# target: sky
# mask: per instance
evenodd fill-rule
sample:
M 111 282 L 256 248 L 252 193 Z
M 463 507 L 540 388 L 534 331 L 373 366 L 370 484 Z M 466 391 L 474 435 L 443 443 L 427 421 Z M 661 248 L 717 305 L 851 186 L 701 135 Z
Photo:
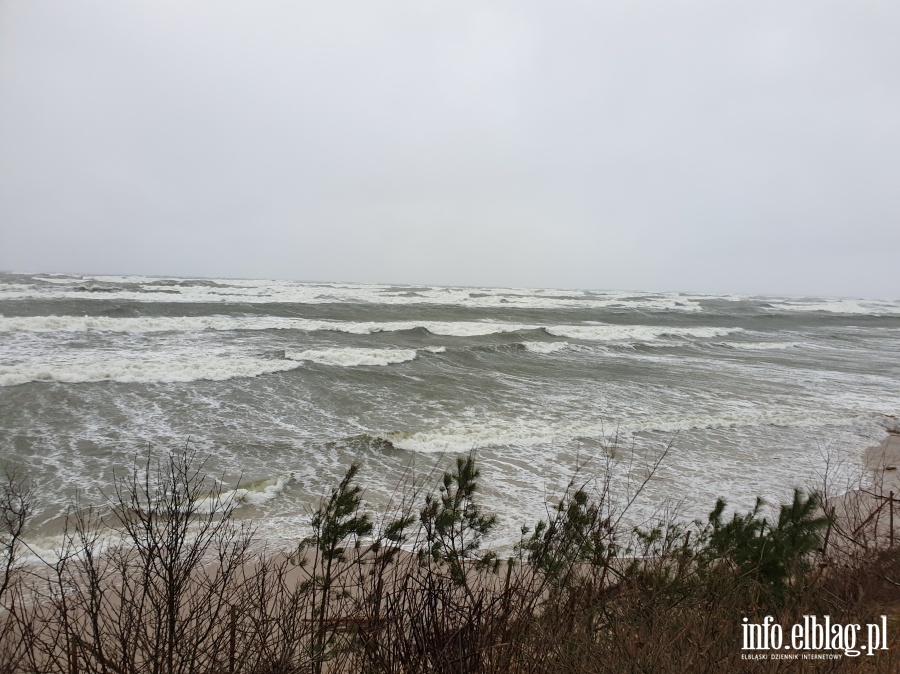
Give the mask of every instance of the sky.
M 0 270 L 434 284 L 900 298 L 900 3 L 887 0 L 738 0 L 404 1 L 0 0 Z

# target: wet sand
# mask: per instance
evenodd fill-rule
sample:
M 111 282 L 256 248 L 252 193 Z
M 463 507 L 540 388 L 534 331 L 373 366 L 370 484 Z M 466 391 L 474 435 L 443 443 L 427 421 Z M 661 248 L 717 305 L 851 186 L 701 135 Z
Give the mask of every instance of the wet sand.
M 835 520 L 829 543 L 829 549 L 832 553 L 836 550 L 851 553 L 855 550 L 891 545 L 891 528 L 893 524 L 893 545 L 900 545 L 900 431 L 896 427 L 889 431 L 881 443 L 866 450 L 864 457 L 866 483 L 839 496 L 828 498 L 826 507 Z
M 900 431 L 889 431 L 887 436 L 882 443 L 867 450 L 865 458 L 867 471 L 871 474 L 876 486 L 880 485 L 884 493 L 894 492 L 896 496 L 900 496 Z

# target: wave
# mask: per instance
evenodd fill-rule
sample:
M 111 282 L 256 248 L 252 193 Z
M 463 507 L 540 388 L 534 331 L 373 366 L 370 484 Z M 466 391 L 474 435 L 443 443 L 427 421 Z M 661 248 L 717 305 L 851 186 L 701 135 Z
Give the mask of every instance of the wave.
M 410 349 L 377 349 L 344 347 L 346 348 L 330 348 L 295 352 L 285 351 L 285 357 L 293 361 L 309 361 L 324 365 L 329 365 L 346 367 L 365 366 L 384 366 L 411 361 L 417 357 L 417 351 Z
M 684 328 L 656 326 L 596 324 L 580 325 L 546 325 L 483 321 L 407 321 L 363 322 L 324 320 L 270 316 L 239 316 L 214 315 L 198 317 L 122 317 L 56 316 L 0 317 L 0 332 L 81 332 L 90 331 L 124 333 L 181 332 L 251 330 L 273 330 L 330 331 L 361 335 L 422 329 L 435 336 L 474 337 L 541 330 L 553 336 L 590 341 L 652 341 L 668 337 L 712 338 L 740 332 L 741 328 L 696 327 Z
M 692 312 L 702 311 L 700 303 L 683 294 L 512 288 L 406 287 L 379 284 L 307 283 L 284 281 L 220 279 L 214 280 L 186 279 L 156 279 L 145 277 L 80 276 L 65 278 L 49 278 L 40 275 L 31 277 L 35 283 L 23 288 L 21 284 L 0 284 L 0 299 L 71 299 L 84 298 L 88 289 L 102 290 L 103 299 L 144 302 L 234 303 L 279 303 L 302 304 L 351 303 L 404 305 L 415 304 L 454 305 L 481 308 L 499 308 L 514 307 L 534 309 L 576 308 Z
M 125 383 L 170 383 L 209 380 L 219 381 L 242 377 L 252 377 L 295 369 L 301 364 L 292 360 L 222 357 L 195 357 L 158 361 L 142 361 L 118 359 L 72 363 L 0 365 L 0 386 L 11 386 L 34 382 L 80 383 L 110 381 Z
M 389 443 L 392 447 L 418 453 L 456 453 L 491 447 L 525 447 L 582 439 L 608 439 L 616 435 L 621 437 L 640 432 L 674 433 L 702 429 L 732 429 L 761 426 L 807 427 L 812 428 L 828 425 L 846 425 L 854 423 L 858 420 L 838 415 L 782 412 L 775 414 L 762 411 L 756 412 L 701 416 L 675 416 L 663 415 L 611 425 L 598 421 L 570 421 L 546 422 L 532 419 L 496 420 L 487 419 L 479 423 L 461 422 L 430 430 L 420 431 L 399 431 L 375 434 L 377 438 Z
M 139 333 L 173 331 L 201 331 L 207 329 L 227 330 L 238 328 L 239 320 L 225 316 L 162 318 L 136 318 L 126 317 L 122 318 L 79 316 L 52 316 L 0 317 L 0 332 L 85 332 L 90 331 L 128 333 Z
M 655 341 L 661 338 L 672 337 L 683 337 L 708 338 L 719 337 L 744 331 L 740 328 L 698 327 L 688 328 L 630 325 L 559 325 L 546 327 L 544 331 L 553 336 L 562 337 L 587 341 L 613 341 L 642 342 Z
M 250 330 L 278 330 L 333 331 L 359 335 L 423 329 L 434 335 L 469 337 L 537 329 L 541 326 L 509 323 L 470 321 L 409 321 L 363 322 L 323 320 L 270 316 L 239 316 L 217 315 L 194 317 L 124 317 L 120 318 L 81 316 L 53 316 L 0 317 L 0 332 L 85 332 L 90 331 L 124 333 L 179 332 Z
M 274 499 L 282 493 L 287 485 L 295 481 L 294 474 L 269 478 L 230 488 L 223 488 L 216 493 L 199 494 L 197 500 L 190 506 L 194 511 L 203 514 L 221 512 L 223 506 L 232 505 L 237 511 L 245 506 L 260 506 Z M 68 538 L 67 533 L 38 536 L 27 541 L 27 548 L 22 557 L 26 564 L 32 564 L 58 560 Z M 105 529 L 97 540 L 98 551 L 102 552 L 111 547 L 130 543 L 127 537 L 113 526 Z M 108 504 L 95 509 L 94 513 L 99 513 L 105 518 L 112 516 L 113 522 L 112 509 Z
M 715 342 L 714 345 L 735 349 L 756 351 L 777 350 L 785 350 L 795 348 L 806 347 L 811 348 L 814 346 L 804 342 L 743 342 L 725 341 L 723 342 Z
M 557 352 L 565 349 L 569 347 L 569 342 L 523 342 L 522 345 L 530 352 L 541 354 L 548 354 Z
M 286 476 L 280 476 L 248 483 L 244 486 L 239 485 L 235 489 L 222 492 L 220 500 L 228 500 L 232 499 L 236 506 L 247 505 L 259 506 L 277 497 L 294 478 L 293 474 Z
M 606 309 L 614 311 L 644 311 L 693 313 L 705 311 L 702 302 L 726 301 L 747 303 L 752 307 L 788 312 L 822 312 L 838 314 L 883 316 L 900 314 L 900 302 L 892 300 L 825 298 L 798 298 L 697 294 L 516 288 L 478 288 L 423 286 L 398 286 L 381 284 L 307 283 L 265 280 L 156 278 L 136 276 L 52 276 L 43 274 L 29 277 L 32 283 L 0 282 L 0 299 L 81 299 L 97 294 L 97 299 L 144 302 L 219 304 L 223 303 L 320 304 L 332 303 L 409 305 L 414 304 L 451 305 L 481 308 L 576 309 Z
M 815 298 L 803 299 L 789 299 L 785 298 L 775 299 L 769 298 L 767 306 L 772 310 L 787 312 L 816 312 L 851 315 L 866 315 L 879 316 L 900 314 L 900 301 L 880 300 Z
M 276 498 L 284 489 L 287 485 L 295 481 L 294 474 L 273 477 L 237 485 L 233 488 L 222 487 L 215 491 L 198 494 L 196 500 L 178 509 L 182 512 L 186 512 L 189 508 L 194 511 L 204 513 L 221 512 L 224 506 L 231 506 L 236 509 L 245 506 L 257 506 L 262 505 Z M 167 508 L 172 505 L 153 501 L 154 506 L 162 505 Z M 141 506 L 146 507 L 147 503 Z

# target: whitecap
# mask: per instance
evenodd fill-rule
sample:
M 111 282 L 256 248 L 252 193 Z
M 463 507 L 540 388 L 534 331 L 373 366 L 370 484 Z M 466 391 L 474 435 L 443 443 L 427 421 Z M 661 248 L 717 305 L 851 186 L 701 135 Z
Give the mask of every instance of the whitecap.
M 694 327 L 688 328 L 635 325 L 616 325 L 595 323 L 579 325 L 546 325 L 488 321 L 408 321 L 362 322 L 311 319 L 271 316 L 240 316 L 214 315 L 194 317 L 121 317 L 52 316 L 0 317 L 0 332 L 85 332 L 90 331 L 124 333 L 180 332 L 254 330 L 299 330 L 308 332 L 329 331 L 360 335 L 423 329 L 436 336 L 475 337 L 543 329 L 550 335 L 589 341 L 652 341 L 669 336 L 708 338 L 740 332 L 740 328 Z
M 784 350 L 801 347 L 811 347 L 813 346 L 803 342 L 790 341 L 792 342 L 745 342 L 725 341 L 723 342 L 715 342 L 715 346 L 723 346 L 729 348 L 756 351 L 779 350 Z
M 253 330 L 276 330 L 331 331 L 361 335 L 377 333 L 424 329 L 435 335 L 447 336 L 472 337 L 534 329 L 541 326 L 485 321 L 409 321 L 363 322 L 324 320 L 271 316 L 240 316 L 214 315 L 194 317 L 123 317 L 119 318 L 88 316 L 50 316 L 0 317 L 0 332 L 87 332 L 91 331 L 121 333 L 181 332 Z
M 385 366 L 410 361 L 416 358 L 417 352 L 411 349 L 387 349 L 353 348 L 348 347 L 340 348 L 331 348 L 307 350 L 300 352 L 285 351 L 285 357 L 293 361 L 309 361 L 324 365 L 329 365 L 346 367 L 365 366 Z
M 223 491 L 218 495 L 218 499 L 207 499 L 198 504 L 198 510 L 219 508 L 221 503 L 232 503 L 237 507 L 244 505 L 259 506 L 277 497 L 291 480 L 291 476 L 279 476 L 242 485 L 238 485 L 235 489 Z
M 126 383 L 161 383 L 190 382 L 200 380 L 226 380 L 239 377 L 252 377 L 295 369 L 301 365 L 297 361 L 232 357 L 197 357 L 150 361 L 115 359 L 68 363 L 61 363 L 0 365 L 0 386 L 10 386 L 34 382 L 84 383 L 88 382 L 111 381 Z
M 241 303 L 289 303 L 294 304 L 363 303 L 404 305 L 415 304 L 454 305 L 484 308 L 515 307 L 536 309 L 545 308 L 607 308 L 611 309 L 689 312 L 702 311 L 701 305 L 693 299 L 674 293 L 635 293 L 596 291 L 508 288 L 414 287 L 415 293 L 398 293 L 398 286 L 379 284 L 322 284 L 285 281 L 220 279 L 210 280 L 172 279 L 184 282 L 161 289 L 159 283 L 163 279 L 115 276 L 84 276 L 55 281 L 51 284 L 23 288 L 10 285 L 0 286 L 0 294 L 6 299 L 61 299 L 84 298 L 79 286 L 90 282 L 123 284 L 131 287 L 112 289 L 103 293 L 103 299 L 140 302 Z M 35 280 L 48 280 L 37 276 Z
M 900 301 L 835 298 L 768 298 L 770 308 L 778 311 L 805 312 L 818 312 L 851 315 L 871 315 L 875 316 L 900 314 Z
M 529 341 L 522 343 L 526 350 L 534 353 L 543 354 L 551 354 L 565 349 L 569 347 L 569 342 L 533 342 Z
M 554 336 L 591 341 L 612 341 L 645 342 L 654 341 L 668 336 L 703 338 L 719 337 L 743 331 L 739 328 L 699 327 L 687 328 L 633 325 L 555 325 L 544 328 L 547 333 Z
M 674 433 L 698 429 L 730 429 L 759 426 L 782 426 L 815 428 L 828 424 L 845 425 L 855 422 L 853 418 L 835 414 L 785 411 L 776 413 L 764 410 L 735 410 L 718 414 L 702 415 L 656 415 L 645 418 L 638 418 L 612 425 L 599 420 L 572 420 L 544 421 L 527 418 L 506 420 L 488 419 L 455 422 L 442 427 L 419 431 L 397 431 L 375 435 L 397 448 L 420 453 L 459 453 L 483 448 L 512 446 L 526 447 L 585 438 L 605 439 L 615 434 L 623 435 L 644 432 Z

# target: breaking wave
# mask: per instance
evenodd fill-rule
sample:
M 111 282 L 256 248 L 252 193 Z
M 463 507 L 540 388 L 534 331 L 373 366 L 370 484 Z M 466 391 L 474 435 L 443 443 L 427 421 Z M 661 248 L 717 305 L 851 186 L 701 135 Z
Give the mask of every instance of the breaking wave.
M 465 306 L 479 308 L 499 308 L 514 307 L 536 309 L 571 308 L 607 308 L 613 310 L 637 310 L 695 312 L 703 310 L 700 304 L 691 297 L 678 293 L 645 293 L 548 289 L 439 287 L 400 287 L 380 284 L 308 283 L 285 281 L 225 279 L 208 280 L 196 279 L 156 279 L 147 277 L 93 276 L 51 277 L 39 275 L 31 277 L 32 284 L 5 284 L 0 290 L 2 299 L 80 299 L 95 293 L 112 300 L 145 302 L 220 303 L 280 303 L 303 304 L 353 303 L 399 305 L 421 304 Z
M 417 357 L 417 351 L 410 349 L 377 349 L 344 347 L 346 348 L 334 348 L 307 350 L 300 352 L 285 351 L 285 357 L 292 361 L 309 361 L 324 365 L 348 367 L 363 366 L 384 366 L 411 361 Z
M 725 341 L 723 342 L 715 342 L 714 345 L 735 349 L 756 351 L 783 350 L 802 347 L 811 347 L 813 346 L 803 342 L 743 342 Z
M 688 328 L 630 325 L 558 325 L 544 328 L 547 333 L 554 336 L 589 341 L 615 341 L 644 342 L 653 341 L 667 337 L 681 337 L 708 338 L 719 337 L 738 332 L 743 332 L 741 328 L 700 327 Z
M 537 329 L 541 326 L 520 324 L 473 321 L 408 321 L 362 322 L 323 320 L 270 316 L 241 316 L 213 315 L 197 317 L 150 317 L 126 318 L 63 316 L 0 317 L 0 332 L 85 332 L 90 331 L 124 333 L 179 332 L 195 332 L 207 330 L 231 331 L 236 330 L 279 330 L 332 331 L 358 335 L 424 329 L 433 335 L 468 337 Z
M 486 419 L 479 423 L 459 422 L 436 429 L 416 432 L 399 431 L 380 434 L 376 436 L 389 443 L 392 447 L 419 453 L 446 453 L 467 452 L 475 449 L 510 446 L 525 447 L 589 438 L 599 439 L 640 432 L 655 432 L 670 433 L 701 429 L 735 429 L 745 427 L 770 426 L 818 427 L 829 424 L 844 425 L 856 421 L 846 416 L 823 414 L 815 416 L 809 414 L 784 412 L 775 414 L 763 412 L 750 412 L 719 415 L 683 416 L 659 416 L 611 425 L 598 421 L 569 421 L 547 422 L 531 419 L 504 420 Z
M 0 365 L 0 386 L 11 386 L 34 382 L 80 383 L 110 381 L 125 383 L 168 383 L 207 380 L 221 381 L 239 377 L 252 377 L 295 369 L 301 363 L 291 360 L 221 357 L 192 357 L 161 361 L 147 361 L 116 359 L 76 363 L 29 364 Z
M 850 315 L 870 315 L 875 316 L 900 315 L 900 302 L 885 300 L 841 299 L 815 298 L 803 299 L 769 299 L 768 308 L 778 311 L 791 312 L 817 312 Z
M 523 342 L 522 345 L 530 352 L 541 354 L 548 354 L 557 352 L 565 349 L 569 347 L 569 342 Z
M 223 491 L 220 497 L 220 501 L 229 501 L 233 499 L 234 504 L 239 507 L 243 505 L 251 505 L 256 506 L 261 505 L 277 497 L 294 478 L 290 476 L 280 476 L 249 483 L 227 491 Z M 216 505 L 212 501 L 208 507 Z
M 706 338 L 719 337 L 743 331 L 739 328 L 699 327 L 675 327 L 632 325 L 547 325 L 481 321 L 408 321 L 362 322 L 276 317 L 214 315 L 201 317 L 154 317 L 126 318 L 59 316 L 15 317 L 0 317 L 0 332 L 28 331 L 33 332 L 80 332 L 89 331 L 129 333 L 176 332 L 193 332 L 207 330 L 277 330 L 330 331 L 361 335 L 423 329 L 436 336 L 473 337 L 541 330 L 553 336 L 590 341 L 653 341 L 668 337 L 683 337 Z

